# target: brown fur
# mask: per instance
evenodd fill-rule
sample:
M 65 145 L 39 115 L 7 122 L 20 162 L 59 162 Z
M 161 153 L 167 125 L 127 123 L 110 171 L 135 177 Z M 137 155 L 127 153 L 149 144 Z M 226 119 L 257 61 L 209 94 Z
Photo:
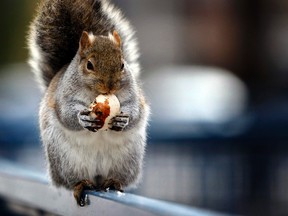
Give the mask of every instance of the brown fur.
M 98 91 L 103 94 L 108 94 L 114 93 L 119 90 L 123 74 L 121 70 L 121 67 L 123 63 L 123 55 L 121 49 L 108 37 L 99 36 L 95 36 L 95 39 L 93 41 L 87 40 L 85 35 L 80 42 L 81 48 L 79 51 L 82 58 L 81 63 L 83 70 L 84 74 L 82 75 L 89 77 L 88 79 L 95 80 L 90 87 L 91 89 L 95 88 Z M 89 60 L 93 66 L 93 70 L 88 70 L 87 66 Z
M 86 202 L 87 202 L 86 197 L 85 193 L 84 195 L 84 190 L 94 190 L 96 187 L 93 182 L 92 182 L 89 180 L 83 180 L 79 182 L 74 186 L 74 194 L 73 192 L 74 197 L 76 200 L 78 205 L 81 206 L 85 206 Z
M 59 79 L 60 79 L 63 72 L 61 74 L 61 72 L 57 74 L 52 80 L 50 84 L 48 89 L 47 90 L 47 98 L 48 98 L 47 102 L 47 106 L 53 109 L 57 108 L 56 107 L 56 101 L 54 93 L 56 91 L 58 83 L 59 83 Z
M 79 205 L 86 205 L 86 196 L 82 190 L 91 189 L 97 190 L 109 188 L 122 191 L 122 187 L 136 186 L 141 177 L 142 163 L 145 151 L 146 139 L 146 127 L 149 113 L 149 109 L 144 100 L 138 79 L 139 69 L 137 44 L 135 39 L 133 30 L 119 10 L 114 8 L 107 0 L 45 0 L 40 6 L 36 17 L 32 24 L 29 44 L 31 53 L 30 64 L 46 92 L 40 106 L 40 127 L 41 137 L 48 161 L 49 171 L 53 184 L 57 186 L 62 186 L 68 189 L 74 189 L 74 195 Z M 108 131 L 97 131 L 99 119 L 87 114 L 91 102 L 100 94 L 115 94 L 120 103 L 120 113 L 111 119 Z
M 39 4 L 38 15 L 32 24 L 36 29 L 36 39 L 41 51 L 46 54 L 45 62 L 44 60 L 42 66 L 43 79 L 46 81 L 47 86 L 54 76 L 62 67 L 70 62 L 77 52 L 80 38 L 83 31 L 92 32 L 96 35 L 106 35 L 114 30 L 114 25 L 108 20 L 104 18 L 105 16 L 101 11 L 101 1 L 87 0 L 85 4 L 83 4 L 83 0 L 42 0 L 41 4 Z M 45 65 L 49 65 L 49 68 L 46 68 Z

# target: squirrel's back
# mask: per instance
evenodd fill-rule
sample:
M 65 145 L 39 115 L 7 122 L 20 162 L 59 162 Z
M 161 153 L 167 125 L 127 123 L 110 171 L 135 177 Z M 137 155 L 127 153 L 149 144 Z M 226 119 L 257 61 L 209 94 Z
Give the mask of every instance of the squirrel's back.
M 138 56 L 139 58 L 137 42 L 134 36 L 134 32 L 129 22 L 124 17 L 120 10 L 116 8 L 107 0 L 43 0 L 39 6 L 37 15 L 31 25 L 28 39 L 28 43 L 30 54 L 29 62 L 36 76 L 42 87 L 46 88 L 57 72 L 64 66 L 70 63 L 77 52 L 81 35 L 83 31 L 91 32 L 95 35 L 107 35 L 115 30 L 118 32 L 122 40 L 122 49 L 125 60 L 132 69 L 134 76 L 138 77 L 139 71 Z

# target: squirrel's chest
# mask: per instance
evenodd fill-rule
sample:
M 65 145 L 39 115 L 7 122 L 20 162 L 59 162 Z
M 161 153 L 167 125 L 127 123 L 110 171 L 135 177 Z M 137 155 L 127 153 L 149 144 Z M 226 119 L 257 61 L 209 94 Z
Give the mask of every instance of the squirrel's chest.
M 125 147 L 125 139 L 119 134 L 104 131 L 100 131 L 95 133 L 88 132 L 77 132 L 74 134 L 69 134 L 70 143 L 68 143 L 67 149 L 63 149 L 67 158 L 66 159 L 70 161 L 71 165 L 75 172 L 80 173 L 83 175 L 87 175 L 88 178 L 92 178 L 96 175 L 100 175 L 107 176 L 110 170 L 119 165 L 129 150 Z

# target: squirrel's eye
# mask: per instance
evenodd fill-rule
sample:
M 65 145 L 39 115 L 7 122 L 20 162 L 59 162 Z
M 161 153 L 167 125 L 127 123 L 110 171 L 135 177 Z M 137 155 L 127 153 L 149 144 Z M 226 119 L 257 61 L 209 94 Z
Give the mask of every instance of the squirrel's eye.
M 122 71 L 124 68 L 124 64 L 122 62 L 121 69 Z
M 90 70 L 94 70 L 94 67 L 91 61 L 88 61 L 87 64 L 87 69 Z

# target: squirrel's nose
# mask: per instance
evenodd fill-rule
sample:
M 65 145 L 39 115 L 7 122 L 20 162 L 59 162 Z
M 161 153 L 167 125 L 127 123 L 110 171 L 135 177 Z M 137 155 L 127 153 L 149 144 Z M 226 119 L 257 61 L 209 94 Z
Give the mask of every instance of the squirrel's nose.
M 107 88 L 109 91 L 110 92 L 114 93 L 118 90 L 119 90 L 120 85 L 120 81 L 119 80 L 111 79 L 107 82 Z
M 96 89 L 102 94 L 112 94 L 116 92 L 116 91 L 120 89 L 120 81 L 116 80 L 112 78 L 112 79 L 105 80 L 99 81 L 97 86 Z
M 113 90 L 114 84 L 112 80 L 109 80 L 108 84 L 108 88 L 111 92 L 112 88 Z

